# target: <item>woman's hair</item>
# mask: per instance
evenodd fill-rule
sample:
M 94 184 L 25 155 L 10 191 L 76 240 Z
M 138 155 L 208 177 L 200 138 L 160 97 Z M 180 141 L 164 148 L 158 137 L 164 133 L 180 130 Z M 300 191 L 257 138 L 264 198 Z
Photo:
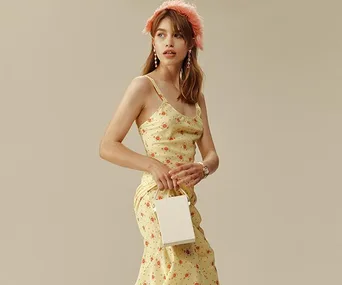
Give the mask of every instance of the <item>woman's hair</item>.
M 198 99 L 202 91 L 203 76 L 203 72 L 197 61 L 197 55 L 198 51 L 194 41 L 194 36 L 193 31 L 191 25 L 186 18 L 175 11 L 170 9 L 166 9 L 159 14 L 156 18 L 152 25 L 151 36 L 154 37 L 157 29 L 160 23 L 164 18 L 169 17 L 173 23 L 173 27 L 174 31 L 181 32 L 188 47 L 189 50 L 192 45 L 190 68 L 187 67 L 189 52 L 183 61 L 182 66 L 182 72 L 180 78 L 180 93 L 181 93 L 177 99 L 179 99 L 184 102 L 191 104 L 198 102 Z M 153 45 L 151 45 L 151 50 L 143 68 L 142 74 L 144 75 L 149 73 L 155 69 L 154 54 L 153 49 Z M 157 57 L 157 63 L 161 62 Z

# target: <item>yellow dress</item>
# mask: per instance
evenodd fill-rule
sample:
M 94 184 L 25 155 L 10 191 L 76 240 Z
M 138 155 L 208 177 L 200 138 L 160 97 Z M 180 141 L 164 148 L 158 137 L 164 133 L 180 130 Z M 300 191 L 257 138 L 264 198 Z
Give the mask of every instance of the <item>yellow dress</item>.
M 151 207 L 158 186 L 149 172 L 143 172 L 140 183 L 136 190 L 134 197 L 134 210 L 138 226 L 143 239 L 144 249 L 139 272 L 135 285 L 215 285 L 219 284 L 213 248 L 210 246 L 200 225 L 201 217 L 195 206 L 197 197 L 193 187 L 182 187 L 188 194 L 191 201 L 190 210 L 195 233 L 196 242 L 192 243 L 165 247 L 161 246 L 161 237 L 156 214 Z M 203 130 L 200 107 L 196 102 L 196 116 L 190 117 L 182 114 L 171 105 L 162 94 L 154 80 L 150 76 L 145 75 L 152 83 L 161 101 L 159 108 L 138 128 L 147 155 L 158 160 L 172 168 L 182 163 L 193 162 L 196 151 L 195 141 L 201 137 Z M 175 196 L 183 194 L 178 190 L 167 189 L 159 191 L 157 199 L 161 199 L 165 196 Z

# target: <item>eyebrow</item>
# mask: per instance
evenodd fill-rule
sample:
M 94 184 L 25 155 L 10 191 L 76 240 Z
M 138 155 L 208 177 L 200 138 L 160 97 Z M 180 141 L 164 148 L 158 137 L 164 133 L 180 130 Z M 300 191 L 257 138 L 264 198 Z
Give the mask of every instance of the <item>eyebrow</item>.
M 156 32 L 161 31 L 167 32 L 168 31 L 162 28 L 158 28 L 156 31 Z M 180 31 L 179 31 L 175 31 L 173 32 L 180 33 Z
M 155 31 L 160 31 L 158 30 L 162 31 L 167 32 L 166 30 L 162 28 L 159 28 Z

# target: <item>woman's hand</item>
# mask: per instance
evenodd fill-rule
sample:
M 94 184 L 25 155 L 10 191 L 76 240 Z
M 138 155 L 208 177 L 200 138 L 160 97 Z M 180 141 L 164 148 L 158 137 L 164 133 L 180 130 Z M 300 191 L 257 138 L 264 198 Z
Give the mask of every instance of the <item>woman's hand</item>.
M 171 175 L 169 174 L 170 168 L 166 165 L 159 161 L 153 158 L 153 162 L 150 167 L 149 170 L 158 186 L 158 189 L 161 190 L 170 189 L 174 189 L 178 190 L 179 189 L 179 185 L 177 183 L 176 179 L 171 179 Z
M 169 171 L 170 176 L 171 174 L 171 179 L 176 179 L 178 185 L 183 184 L 183 183 L 187 186 L 193 186 L 195 185 L 203 179 L 204 175 L 203 171 L 203 167 L 201 164 L 197 163 L 185 163 Z

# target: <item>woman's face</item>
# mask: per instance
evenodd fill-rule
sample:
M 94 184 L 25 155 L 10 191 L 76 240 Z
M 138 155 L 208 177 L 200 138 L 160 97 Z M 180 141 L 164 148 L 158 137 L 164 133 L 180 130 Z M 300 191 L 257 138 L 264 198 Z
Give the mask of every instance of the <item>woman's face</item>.
M 165 17 L 160 23 L 157 29 L 153 39 L 153 44 L 157 54 L 158 59 L 160 60 L 161 64 L 166 65 L 181 65 L 184 59 L 187 54 L 188 50 L 186 42 L 182 34 L 175 31 L 173 31 L 173 26 L 171 21 L 169 17 Z M 169 50 L 169 52 L 166 51 Z

